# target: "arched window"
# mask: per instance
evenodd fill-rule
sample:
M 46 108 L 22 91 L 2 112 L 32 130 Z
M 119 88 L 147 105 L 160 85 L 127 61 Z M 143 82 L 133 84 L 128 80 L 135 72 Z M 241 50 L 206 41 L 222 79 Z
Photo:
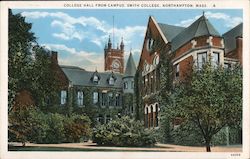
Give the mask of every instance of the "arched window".
M 159 107 L 157 103 L 155 107 L 156 107 L 155 117 L 156 123 L 155 121 L 156 125 L 154 126 L 158 127 L 159 125 L 159 119 L 158 115 L 159 117 L 158 108 L 159 110 L 158 106 Z
M 157 55 L 156 54 L 153 60 L 153 64 L 154 66 L 158 65 L 159 61 L 159 56 Z
M 153 127 L 154 127 L 154 124 L 153 121 L 154 123 L 153 112 L 154 114 L 153 110 L 153 106 L 149 107 L 151 108 L 150 121 L 150 126 Z

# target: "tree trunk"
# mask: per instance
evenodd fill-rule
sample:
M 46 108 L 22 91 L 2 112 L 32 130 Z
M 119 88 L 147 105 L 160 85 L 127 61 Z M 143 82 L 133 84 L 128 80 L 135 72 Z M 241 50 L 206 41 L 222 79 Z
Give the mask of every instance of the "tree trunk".
M 22 146 L 25 147 L 26 145 L 26 143 L 24 142 L 22 142 Z
M 206 150 L 207 152 L 211 152 L 210 141 L 206 141 Z

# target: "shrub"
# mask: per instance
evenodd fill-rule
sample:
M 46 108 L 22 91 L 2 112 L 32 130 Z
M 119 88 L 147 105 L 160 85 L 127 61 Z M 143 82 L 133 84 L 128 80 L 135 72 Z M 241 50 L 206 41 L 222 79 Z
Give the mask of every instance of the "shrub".
M 71 117 L 67 118 L 65 118 L 64 122 L 64 126 L 65 142 L 80 142 L 81 139 L 83 139 L 83 140 L 87 139 L 91 136 L 91 132 L 90 123 L 91 123 L 89 117 L 82 115 L 72 115 Z
M 46 143 L 60 143 L 64 141 L 65 140 L 64 129 L 63 121 L 64 117 L 63 115 L 55 113 L 55 114 L 50 113 L 47 115 L 47 119 L 46 121 L 49 127 L 47 131 L 46 132 L 46 137 L 45 137 L 43 142 Z
M 80 142 L 80 139 L 86 139 L 90 137 L 92 131 L 90 127 L 90 120 L 87 116 L 81 115 L 74 115 L 70 117 L 65 116 L 61 114 L 56 113 L 52 113 L 46 114 L 34 107 L 26 107 L 28 108 L 18 110 L 13 112 L 9 113 L 9 141 L 15 141 L 22 142 L 24 146 L 27 141 L 35 143 L 51 143 L 74 142 Z
M 93 141 L 97 143 L 99 145 L 122 146 L 149 146 L 154 145 L 156 141 L 152 134 L 153 134 L 151 130 L 145 130 L 142 122 L 133 120 L 126 116 L 112 121 L 105 125 L 100 125 L 96 128 L 95 128 L 93 136 Z

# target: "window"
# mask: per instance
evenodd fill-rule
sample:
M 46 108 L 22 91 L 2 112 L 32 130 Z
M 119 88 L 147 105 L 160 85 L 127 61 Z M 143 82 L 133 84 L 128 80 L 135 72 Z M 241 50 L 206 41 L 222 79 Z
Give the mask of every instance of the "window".
M 197 65 L 198 69 L 202 69 L 203 63 L 204 65 L 207 61 L 207 53 L 205 52 L 201 53 L 198 53 L 197 56 Z
M 83 104 L 83 92 L 82 91 L 78 91 L 77 94 L 77 102 L 78 106 L 82 106 Z
M 149 108 L 145 107 L 146 111 L 146 113 L 144 117 L 144 122 L 146 123 L 144 123 L 146 128 L 148 128 L 148 109 Z
M 150 120 L 150 127 L 154 127 L 154 123 L 152 122 L 154 122 L 153 113 L 153 106 L 151 106 Z
M 62 90 L 61 93 L 61 103 L 62 105 L 66 104 L 67 94 L 68 93 L 64 90 Z
M 148 51 L 152 51 L 153 50 L 153 46 L 155 42 L 153 38 L 149 37 L 147 40 L 147 49 Z
M 128 82 L 124 82 L 124 89 L 128 89 Z
M 224 68 L 226 69 L 230 69 L 231 68 L 231 64 L 227 63 L 224 63 Z
M 156 65 L 154 66 L 158 65 L 159 61 L 159 56 L 157 55 L 156 54 L 153 60 L 153 65 Z
M 154 87 L 154 71 L 150 73 L 150 90 L 152 94 Z
M 217 52 L 213 52 L 212 63 L 212 64 L 214 67 L 218 67 L 220 62 L 219 53 Z
M 93 92 L 93 104 L 97 104 L 98 102 L 98 92 Z
M 106 104 L 106 93 L 102 93 L 102 106 L 105 106 Z
M 178 80 L 180 75 L 179 70 L 180 72 L 179 65 L 180 64 L 176 64 L 175 67 L 175 79 Z
M 120 106 L 120 94 L 116 94 L 115 106 Z
M 134 89 L 134 81 L 131 81 L 131 89 Z
M 114 85 L 115 80 L 114 79 L 113 77 L 110 77 L 109 81 L 109 85 Z
M 159 123 L 159 119 L 158 115 L 159 117 L 158 112 L 158 104 L 156 104 L 156 111 L 155 115 L 156 121 L 156 125 L 154 126 L 158 127 Z
M 108 104 L 109 106 L 113 106 L 112 100 L 113 102 L 112 97 L 113 99 L 113 93 L 111 92 L 109 93 L 108 94 Z
M 99 79 L 97 75 L 94 75 L 93 79 L 93 83 L 96 84 L 98 84 Z

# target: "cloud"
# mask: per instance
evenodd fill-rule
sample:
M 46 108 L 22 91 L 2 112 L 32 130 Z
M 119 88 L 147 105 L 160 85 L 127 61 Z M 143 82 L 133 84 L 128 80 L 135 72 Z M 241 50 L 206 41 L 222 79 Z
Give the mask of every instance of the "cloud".
M 229 28 L 233 28 L 234 27 L 243 21 L 244 20 L 240 17 L 235 17 L 228 15 L 224 13 L 216 12 L 212 12 L 208 11 L 210 12 L 205 12 L 205 15 L 208 19 L 223 20 L 223 25 L 224 23 L 225 27 Z M 178 26 L 188 27 L 190 25 L 202 15 L 197 15 L 199 16 L 196 16 L 192 18 L 184 20 L 177 24 L 174 24 Z
M 54 13 L 46 12 L 40 12 L 36 11 L 34 12 L 22 12 L 21 15 L 32 19 L 46 18 L 47 17 L 53 18 L 51 25 L 51 27 L 58 28 L 59 32 L 51 34 L 53 37 L 58 38 L 64 40 L 68 40 L 77 39 L 80 41 L 86 39 L 95 44 L 99 47 L 103 47 L 107 41 L 109 35 L 113 34 L 113 27 L 104 21 L 102 21 L 94 17 L 87 17 L 83 16 L 79 17 L 73 17 L 65 13 L 61 12 L 52 12 Z M 126 26 L 122 28 L 115 27 L 114 30 L 115 34 L 114 38 L 115 38 L 114 42 L 120 42 L 122 37 L 124 37 L 124 43 L 127 45 L 131 45 L 136 42 L 135 37 L 139 37 L 143 38 L 146 30 L 146 26 Z M 84 29 L 87 32 L 83 32 Z M 115 45 L 117 44 L 112 44 Z
M 58 60 L 60 65 L 67 65 L 78 66 L 83 68 L 89 71 L 93 71 L 97 68 L 99 71 L 103 71 L 104 69 L 103 70 L 104 63 L 103 65 L 104 60 L 102 55 L 101 57 L 100 54 L 93 52 L 87 52 L 83 50 L 77 50 L 74 48 L 67 47 L 66 45 L 58 44 L 42 44 L 42 46 L 43 46 L 49 50 L 53 50 L 58 52 L 59 56 L 58 55 Z

